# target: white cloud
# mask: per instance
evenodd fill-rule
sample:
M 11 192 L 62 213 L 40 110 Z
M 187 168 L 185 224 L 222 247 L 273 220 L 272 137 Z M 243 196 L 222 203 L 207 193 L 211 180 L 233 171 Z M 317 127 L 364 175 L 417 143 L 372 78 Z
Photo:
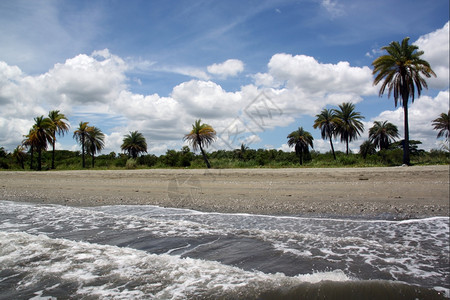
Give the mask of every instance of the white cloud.
M 436 97 L 422 96 L 409 106 L 409 132 L 411 140 L 420 140 L 423 144 L 421 148 L 428 150 L 436 147 L 436 140 L 437 132 L 433 130 L 432 121 L 438 117 L 441 113 L 449 111 L 449 90 L 445 91 L 441 91 Z M 404 117 L 403 108 L 400 107 L 393 111 L 384 111 L 372 119 L 372 121 L 382 121 L 386 120 L 394 124 L 398 127 L 400 135 L 400 139 L 403 139 L 404 135 L 404 127 L 403 123 Z
M 224 78 L 232 76 L 235 76 L 240 73 L 244 70 L 244 63 L 241 61 L 237 59 L 229 59 L 224 62 L 219 64 L 214 64 L 207 67 L 208 72 L 212 74 L 217 75 Z
M 298 55 L 294 56 L 282 53 L 283 54 L 275 54 L 271 59 L 268 65 L 270 74 L 276 79 L 286 82 L 286 87 L 291 88 L 300 88 L 311 93 L 317 93 L 321 91 L 326 94 L 333 93 L 352 93 L 360 95 L 370 95 L 375 93 L 375 89 L 372 85 L 372 70 L 368 67 L 351 67 L 348 62 L 342 61 L 335 64 L 326 64 L 320 63 L 312 57 L 304 55 Z
M 303 55 L 293 55 L 281 53 L 273 55 L 268 65 L 268 73 L 259 73 L 253 76 L 256 85 L 264 88 L 253 93 L 254 97 L 263 90 L 273 104 L 283 112 L 279 118 L 274 118 L 269 125 L 276 126 L 286 126 L 302 115 L 315 116 L 325 105 L 335 105 L 345 102 L 357 103 L 362 101 L 364 96 L 376 95 L 376 90 L 372 84 L 372 71 L 367 67 L 351 67 L 348 62 L 340 62 L 336 64 L 326 64 L 320 63 L 312 57 Z
M 191 67 L 174 67 L 170 68 L 166 68 L 165 71 L 171 72 L 183 75 L 190 77 L 197 78 L 203 80 L 208 80 L 210 77 L 202 69 Z
M 197 118 L 224 118 L 237 116 L 241 102 L 241 96 L 239 92 L 231 93 L 232 92 L 227 92 L 219 85 L 211 81 L 206 81 L 193 80 L 181 83 L 174 88 L 170 96 L 183 106 L 184 111 Z
M 413 43 L 419 47 L 419 50 L 424 50 L 423 58 L 428 61 L 438 77 L 433 77 L 426 80 L 430 88 L 445 89 L 449 87 L 449 75 L 450 71 L 449 66 L 449 21 L 443 27 L 435 31 L 420 37 L 417 41 Z
M 284 143 L 286 144 L 282 144 L 279 148 L 276 149 L 279 150 L 280 150 L 284 152 L 293 152 L 294 150 L 294 148 L 293 147 L 289 147 L 287 143 Z
M 345 13 L 345 11 L 342 5 L 338 4 L 336 0 L 322 0 L 321 2 L 321 6 L 325 8 L 330 14 L 332 17 L 336 17 L 343 16 Z

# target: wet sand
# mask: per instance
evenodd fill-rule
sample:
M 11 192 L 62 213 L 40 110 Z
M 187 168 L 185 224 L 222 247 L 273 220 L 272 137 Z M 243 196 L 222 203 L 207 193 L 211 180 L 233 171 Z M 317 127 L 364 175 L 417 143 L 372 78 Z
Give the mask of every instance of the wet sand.
M 79 206 L 142 204 L 192 209 L 211 212 L 246 213 L 279 215 L 324 216 L 394 219 L 418 218 L 449 215 L 449 166 L 428 166 L 367 168 L 230 169 L 195 170 L 173 169 L 82 171 L 13 172 L 7 171 L 0 172 L 0 200 L 18 201 Z

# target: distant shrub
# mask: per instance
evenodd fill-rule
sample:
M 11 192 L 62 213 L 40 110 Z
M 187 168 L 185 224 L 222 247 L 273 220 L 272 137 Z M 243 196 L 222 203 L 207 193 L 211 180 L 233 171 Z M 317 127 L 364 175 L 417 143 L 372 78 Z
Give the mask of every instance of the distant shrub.
M 130 159 L 132 158 L 128 159 L 126 162 L 126 166 L 125 164 L 126 169 L 136 169 L 137 165 L 137 161 L 134 159 Z
M 117 167 L 126 167 L 127 159 L 128 161 L 128 156 L 120 154 L 118 158 L 116 158 L 115 165 Z
M 158 161 L 158 157 L 152 154 L 147 154 L 149 155 L 143 155 L 139 157 L 138 156 L 137 163 L 140 165 L 145 165 L 149 167 L 151 167 L 156 165 Z
M 390 166 L 401 165 L 403 161 L 403 150 L 401 149 L 396 149 L 392 150 L 382 150 L 377 153 L 380 157 L 382 161 L 382 163 Z
M 9 166 L 5 159 L 0 159 L 0 169 L 9 169 Z
M 354 165 L 358 163 L 358 160 L 356 156 L 354 155 L 342 155 L 337 158 L 338 163 L 339 163 L 345 166 Z

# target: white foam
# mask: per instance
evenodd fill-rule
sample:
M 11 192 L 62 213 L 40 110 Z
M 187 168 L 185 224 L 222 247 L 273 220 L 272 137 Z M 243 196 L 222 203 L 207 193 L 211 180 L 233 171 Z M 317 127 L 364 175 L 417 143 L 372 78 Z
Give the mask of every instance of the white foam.
M 75 282 L 78 286 L 76 293 L 81 296 L 86 295 L 101 297 L 124 298 L 131 298 L 146 295 L 152 295 L 156 298 L 172 299 L 187 298 L 204 293 L 215 293 L 211 296 L 223 296 L 230 292 L 251 286 L 258 293 L 267 289 L 282 286 L 290 286 L 306 282 L 317 282 L 324 280 L 346 281 L 351 279 L 341 271 L 337 271 L 289 277 L 279 273 L 273 275 L 255 271 L 251 272 L 214 262 L 168 255 L 156 255 L 133 249 L 71 241 L 63 239 L 52 239 L 43 235 L 36 236 L 24 233 L 10 233 L 0 232 L 0 263 L 4 269 L 15 269 L 20 268 L 20 272 L 27 274 L 17 288 L 20 289 L 38 283 L 49 276 L 59 278 L 64 282 Z M 104 284 L 98 285 L 99 280 Z

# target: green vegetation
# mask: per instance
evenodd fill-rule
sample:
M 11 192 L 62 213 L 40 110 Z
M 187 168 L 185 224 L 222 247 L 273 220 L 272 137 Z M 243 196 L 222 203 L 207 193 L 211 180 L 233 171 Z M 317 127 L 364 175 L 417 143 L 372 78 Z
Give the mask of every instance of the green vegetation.
M 90 166 L 86 168 L 98 170 L 163 168 L 188 168 L 193 169 L 206 167 L 201 154 L 192 153 L 186 146 L 179 150 L 169 150 L 159 157 L 152 154 L 141 155 L 135 160 L 124 154 L 117 154 L 113 152 L 97 156 L 95 160 L 95 167 Z M 272 149 L 248 149 L 242 154 L 238 148 L 234 150 L 219 150 L 208 153 L 210 165 L 215 168 L 299 168 L 299 158 L 295 152 L 288 152 Z M 347 156 L 344 152 L 336 151 L 336 161 L 332 152 L 320 153 L 313 150 L 303 154 L 303 168 L 338 167 L 369 167 L 398 166 L 402 164 L 402 141 L 391 144 L 391 148 L 369 153 L 364 158 L 362 153 L 351 153 Z M 411 163 L 415 165 L 425 165 L 450 164 L 450 152 L 443 150 L 432 150 L 428 152 L 418 149 L 419 141 L 410 141 Z M 55 169 L 60 170 L 77 170 L 82 169 L 82 157 L 80 151 L 55 150 Z M 0 169 L 11 170 L 30 170 L 29 166 L 31 157 L 30 153 L 24 153 L 24 169 L 13 153 L 8 153 L 0 147 Z M 42 153 L 42 170 L 51 170 L 52 154 L 49 150 Z M 34 157 L 34 166 L 36 166 L 36 157 Z

